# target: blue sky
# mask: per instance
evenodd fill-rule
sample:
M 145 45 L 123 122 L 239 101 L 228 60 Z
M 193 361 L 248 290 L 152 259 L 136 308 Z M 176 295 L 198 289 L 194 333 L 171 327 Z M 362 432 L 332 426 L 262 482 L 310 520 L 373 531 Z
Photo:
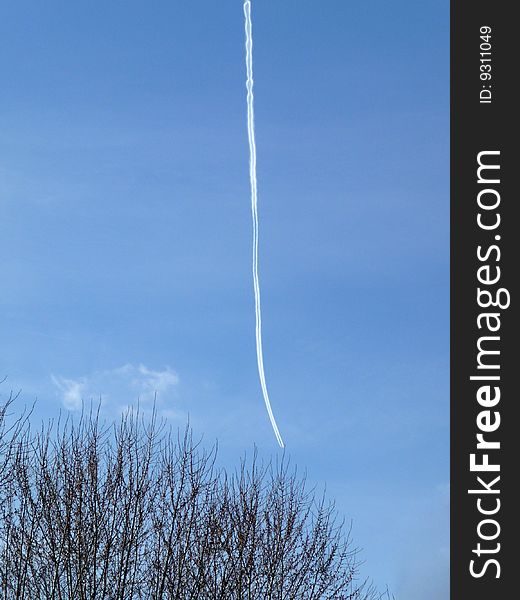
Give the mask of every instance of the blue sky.
M 157 390 L 159 409 L 173 422 L 184 423 L 188 414 L 195 431 L 220 442 L 222 462 L 232 464 L 255 443 L 265 457 L 279 452 L 264 407 L 256 371 L 251 263 L 251 238 L 246 121 L 243 12 L 241 0 L 72 2 L 17 0 L 0 6 L 0 73 L 0 268 L 2 273 L 0 371 L 8 376 L 1 393 L 22 389 L 21 403 L 38 399 L 37 415 L 53 416 L 61 409 L 74 410 L 82 398 L 102 397 L 104 412 L 112 417 L 139 397 L 146 407 Z M 437 600 L 448 596 L 448 317 L 449 153 L 448 2 L 253 1 L 254 57 L 265 366 L 273 407 L 292 461 L 307 469 L 310 482 L 324 484 L 343 514 L 353 519 L 355 543 L 363 548 L 364 570 L 380 585 L 388 584 L 401 600 Z

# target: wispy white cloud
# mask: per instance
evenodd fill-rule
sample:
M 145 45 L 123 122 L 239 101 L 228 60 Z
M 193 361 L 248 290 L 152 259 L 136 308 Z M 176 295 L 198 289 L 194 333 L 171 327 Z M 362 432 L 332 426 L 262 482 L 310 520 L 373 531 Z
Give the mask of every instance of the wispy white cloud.
M 52 381 L 61 393 L 63 405 L 69 410 L 77 410 L 81 408 L 86 386 L 86 383 L 84 379 L 74 380 L 52 375 Z
M 103 409 L 109 412 L 120 412 L 139 403 L 140 408 L 145 411 L 155 404 L 160 414 L 165 417 L 179 419 L 185 416 L 178 406 L 172 405 L 173 401 L 177 405 L 177 387 L 179 383 L 179 375 L 169 367 L 162 370 L 151 369 L 144 365 L 126 364 L 120 367 L 108 370 L 100 370 L 76 379 L 55 375 L 51 376 L 57 394 L 66 409 L 71 410 L 80 410 L 84 402 L 99 400 Z

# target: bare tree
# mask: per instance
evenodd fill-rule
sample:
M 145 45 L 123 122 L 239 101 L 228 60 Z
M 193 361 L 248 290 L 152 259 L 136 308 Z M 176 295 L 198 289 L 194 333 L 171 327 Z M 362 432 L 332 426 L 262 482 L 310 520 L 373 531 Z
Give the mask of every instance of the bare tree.
M 19 446 L 15 443 L 22 437 L 27 425 L 29 416 L 31 411 L 24 410 L 22 414 L 16 418 L 10 423 L 9 420 L 10 415 L 9 410 L 15 401 L 17 396 L 11 392 L 7 400 L 0 404 L 0 494 L 5 490 L 5 485 L 11 474 L 11 469 L 13 462 L 13 454 Z M 0 383 L 4 383 L 5 377 Z
M 284 457 L 274 463 L 262 465 L 255 454 L 231 475 L 216 466 L 217 447 L 205 450 L 200 443 L 194 443 L 191 430 L 175 435 L 153 416 L 145 420 L 138 413 L 127 412 L 116 426 L 103 426 L 96 411 L 85 412 L 77 423 L 71 419 L 55 422 L 35 433 L 15 431 L 0 438 L 4 472 L 11 475 L 1 480 L 2 518 L 0 529 L 0 593 L 3 600 L 367 600 L 382 597 L 358 578 L 357 553 L 351 543 L 349 530 L 340 522 L 334 504 L 308 489 L 305 481 Z M 0 432 L 4 414 L 0 412 Z

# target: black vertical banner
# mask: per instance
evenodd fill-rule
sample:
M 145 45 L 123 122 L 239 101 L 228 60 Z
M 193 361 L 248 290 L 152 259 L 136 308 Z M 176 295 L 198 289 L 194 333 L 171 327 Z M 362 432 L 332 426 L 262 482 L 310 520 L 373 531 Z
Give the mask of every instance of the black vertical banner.
M 518 417 L 520 366 L 518 344 L 518 280 L 520 272 L 520 221 L 515 220 L 520 204 L 520 170 L 518 147 L 518 61 L 518 23 L 513 14 L 516 4 L 504 1 L 452 0 L 451 13 L 451 483 L 451 599 L 456 600 L 497 600 L 514 596 L 520 574 L 518 540 L 519 468 L 515 458 L 520 457 L 520 422 Z

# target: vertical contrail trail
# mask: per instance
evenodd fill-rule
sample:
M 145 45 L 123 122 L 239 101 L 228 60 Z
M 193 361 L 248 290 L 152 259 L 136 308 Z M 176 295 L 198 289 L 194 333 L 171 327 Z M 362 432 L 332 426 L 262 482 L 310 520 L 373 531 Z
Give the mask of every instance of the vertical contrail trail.
M 252 35 L 251 4 L 250 0 L 245 0 L 244 5 L 246 43 L 247 95 L 247 117 L 250 158 L 249 166 L 250 176 L 253 231 L 253 260 L 252 265 L 255 302 L 256 332 L 256 348 L 259 377 L 264 400 L 274 433 L 280 446 L 284 448 L 284 443 L 278 428 L 271 406 L 266 383 L 263 361 L 260 292 L 258 269 L 258 253 L 259 231 L 257 204 L 256 148 L 254 124 L 253 68 L 252 53 Z

